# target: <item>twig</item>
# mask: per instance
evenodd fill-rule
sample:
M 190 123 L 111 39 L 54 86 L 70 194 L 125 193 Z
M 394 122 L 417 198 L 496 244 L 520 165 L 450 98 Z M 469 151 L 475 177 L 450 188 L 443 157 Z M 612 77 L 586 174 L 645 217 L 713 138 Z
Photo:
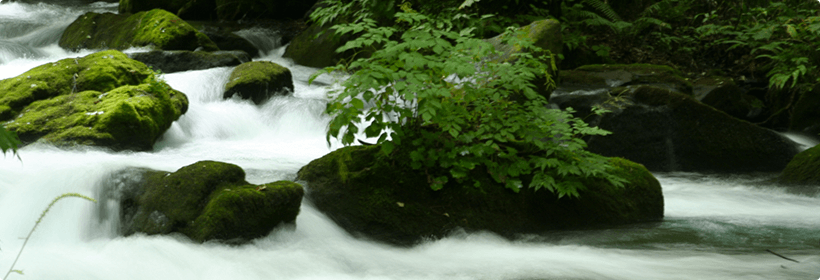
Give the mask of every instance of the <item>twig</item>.
M 798 263 L 799 263 L 799 261 L 789 258 L 774 252 L 768 249 L 766 249 L 766 251 L 777 256 L 787 260 L 792 261 Z

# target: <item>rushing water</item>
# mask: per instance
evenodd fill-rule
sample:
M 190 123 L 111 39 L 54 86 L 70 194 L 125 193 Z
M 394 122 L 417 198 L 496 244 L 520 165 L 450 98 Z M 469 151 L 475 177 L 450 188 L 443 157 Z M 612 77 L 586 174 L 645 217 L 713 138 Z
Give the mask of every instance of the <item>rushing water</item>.
M 663 222 L 596 230 L 552 232 L 511 241 L 486 233 L 456 233 L 442 240 L 432 241 L 410 248 L 400 248 L 351 237 L 306 202 L 302 205 L 296 228 L 279 228 L 267 236 L 238 247 L 215 243 L 197 244 L 179 236 L 116 236 L 113 221 L 100 214 L 97 205 L 78 199 L 66 199 L 55 206 L 32 237 L 15 269 L 23 270 L 25 275 L 12 274 L 11 279 L 452 279 L 817 279 L 820 275 L 820 196 L 816 188 L 789 188 L 765 183 L 773 174 L 726 176 L 684 173 L 655 174 L 663 185 L 667 215 Z M 257 60 L 271 60 L 290 68 L 294 75 L 295 95 L 275 98 L 259 107 L 248 101 L 221 98 L 221 91 L 232 68 L 221 68 L 164 75 L 167 82 L 190 97 L 190 108 L 157 143 L 154 152 L 110 152 L 93 148 L 65 150 L 43 145 L 30 145 L 19 151 L 23 161 L 8 155 L 0 161 L 0 277 L 4 275 L 41 211 L 55 197 L 68 191 L 96 197 L 99 185 L 112 170 L 135 166 L 171 171 L 200 160 L 217 160 L 236 164 L 247 170 L 249 182 L 260 183 L 293 178 L 300 167 L 338 147 L 328 147 L 324 134 L 328 118 L 323 115 L 326 89 L 305 82 L 316 69 L 298 66 L 281 57 L 282 48 L 267 50 Z M 70 53 L 55 46 L 60 32 L 77 16 L 87 10 L 114 11 L 117 5 L 99 3 L 82 8 L 12 3 L 0 5 L 0 79 L 16 76 L 35 66 L 63 58 L 82 56 L 92 52 Z M 259 33 L 251 30 L 239 34 L 260 41 Z M 770 250 L 799 262 L 790 261 L 766 251 Z M 266 44 L 279 46 L 274 39 Z

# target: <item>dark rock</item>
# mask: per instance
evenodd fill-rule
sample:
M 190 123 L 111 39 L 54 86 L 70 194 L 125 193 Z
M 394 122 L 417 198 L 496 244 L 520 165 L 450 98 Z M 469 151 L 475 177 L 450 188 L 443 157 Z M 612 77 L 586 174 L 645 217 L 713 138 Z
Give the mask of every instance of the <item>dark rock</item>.
M 816 185 L 820 186 L 820 145 L 806 150 L 796 155 L 788 164 L 779 177 L 779 182 L 787 184 L 812 185 Z
M 251 60 L 249 55 L 242 51 L 233 51 L 229 52 L 223 51 L 215 52 L 193 51 L 151 51 L 149 52 L 135 53 L 129 54 L 129 58 L 142 62 L 156 70 L 159 70 L 165 73 L 171 73 L 183 71 L 200 70 L 218 67 L 235 66 Z
M 221 20 L 244 20 L 267 19 L 299 19 L 318 1 L 314 0 L 283 0 L 275 1 L 253 0 L 215 0 L 217 16 Z
M 675 70 L 668 66 L 662 65 L 640 64 L 604 64 L 600 65 L 585 65 L 572 70 L 565 70 L 560 72 L 560 82 L 561 86 L 570 86 L 607 87 L 616 87 L 634 85 L 652 85 L 665 88 L 689 95 L 692 95 L 692 84 L 680 75 L 679 71 Z
M 94 13 L 90 12 L 82 15 L 68 26 L 59 41 L 60 47 L 73 50 L 82 49 L 116 49 L 123 50 L 131 47 L 152 46 L 156 49 L 165 50 L 195 50 L 200 49 L 208 51 L 215 51 L 219 48 L 205 35 L 199 32 L 186 22 L 178 17 L 164 10 L 157 9 L 133 14 Z
M 238 95 L 241 99 L 250 99 L 256 104 L 260 104 L 266 101 L 271 97 L 275 95 L 285 95 L 294 91 L 292 76 L 289 69 L 272 62 L 266 61 L 255 61 L 242 64 L 234 69 L 225 88 L 223 98 L 230 98 L 234 95 Z
M 120 234 L 127 236 L 135 233 L 160 234 L 181 233 L 198 242 L 213 240 L 221 240 L 234 243 L 242 242 L 267 235 L 272 229 L 281 224 L 293 224 L 298 213 L 303 193 L 302 187 L 297 183 L 282 181 L 259 185 L 252 185 L 245 181 L 245 172 L 239 167 L 232 164 L 210 161 L 202 161 L 183 167 L 173 173 L 137 168 L 126 169 L 113 174 L 102 184 L 103 199 L 110 199 L 119 203 Z
M 9 121 L 6 128 L 17 133 L 21 140 L 26 143 L 39 140 L 61 145 L 71 145 L 75 144 L 107 147 L 116 150 L 151 150 L 155 141 L 187 110 L 188 100 L 184 94 L 171 88 L 155 76 L 145 64 L 131 59 L 119 51 L 113 50 L 95 53 L 81 58 L 70 58 L 36 67 L 16 77 L 0 81 L 0 121 Z
M 539 233 L 547 230 L 580 228 L 659 220 L 663 218 L 663 198 L 659 183 L 643 166 L 621 159 L 611 158 L 615 173 L 630 181 L 624 188 L 617 188 L 604 181 L 586 180 L 578 198 L 559 198 L 553 193 L 543 190 L 535 192 L 527 187 L 516 193 L 496 182 L 485 172 L 474 172 L 474 178 L 481 181 L 481 188 L 471 185 L 462 185 L 452 180 L 439 191 L 432 191 L 424 171 L 410 169 L 408 161 L 397 158 L 387 158 L 381 154 L 379 145 L 346 147 L 335 151 L 304 166 L 298 173 L 298 178 L 306 183 L 308 197 L 317 208 L 349 232 L 391 244 L 410 245 L 428 238 L 439 238 L 457 229 L 490 231 L 509 237 L 527 233 Z
M 614 132 L 607 136 L 593 136 L 587 141 L 590 151 L 607 156 L 622 157 L 643 164 L 651 171 L 739 172 L 748 172 L 759 171 L 765 172 L 780 171 L 798 151 L 796 143 L 775 132 L 735 118 L 699 102 L 692 97 L 665 89 L 645 86 L 635 88 L 613 89 L 619 91 L 618 96 L 600 105 L 613 111 L 594 121 L 600 128 Z
M 801 94 L 799 98 L 795 103 L 791 112 L 790 123 L 789 129 L 792 131 L 798 131 L 814 135 L 820 134 L 820 82 L 814 86 L 812 91 Z
M 120 14 L 136 13 L 156 9 L 160 9 L 168 11 L 186 20 L 217 20 L 216 3 L 214 0 L 173 0 L 169 1 L 165 0 L 119 0 L 120 5 L 118 10 Z
M 745 91 L 734 83 L 725 83 L 725 84 L 715 88 L 705 95 L 701 101 L 703 103 L 726 113 L 736 118 L 751 121 L 763 121 L 757 117 L 760 117 L 763 110 L 764 103 L 753 96 L 746 94 Z
M 334 30 L 329 27 L 333 25 L 320 26 L 314 23 L 305 30 L 294 37 L 290 44 L 285 51 L 283 57 L 290 58 L 297 64 L 312 67 L 322 68 L 336 65 L 340 60 L 345 59 L 350 60 L 354 58 L 352 52 L 337 53 L 336 49 L 344 45 L 347 41 L 353 38 L 348 34 L 341 36 L 336 34 Z

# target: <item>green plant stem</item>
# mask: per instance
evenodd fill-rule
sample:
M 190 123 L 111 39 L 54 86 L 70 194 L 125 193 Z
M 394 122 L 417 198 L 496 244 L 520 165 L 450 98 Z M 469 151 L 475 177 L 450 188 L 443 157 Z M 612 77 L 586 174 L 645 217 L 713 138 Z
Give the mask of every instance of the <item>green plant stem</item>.
M 15 272 L 14 268 L 22 253 L 27 243 L 30 239 L 33 233 L 42 220 L 55 203 L 60 200 L 67 197 L 76 197 L 85 199 L 95 203 L 98 202 L 94 199 L 80 194 L 74 193 L 65 193 L 55 198 L 46 208 L 41 214 L 37 221 L 28 234 L 9 270 L 2 279 L 8 279 L 8 277 L 14 270 Z

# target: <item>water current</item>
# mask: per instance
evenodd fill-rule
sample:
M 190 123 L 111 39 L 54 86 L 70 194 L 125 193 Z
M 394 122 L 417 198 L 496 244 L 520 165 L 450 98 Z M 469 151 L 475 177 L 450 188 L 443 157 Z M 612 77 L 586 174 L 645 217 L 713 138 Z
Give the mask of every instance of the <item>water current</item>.
M 776 174 L 715 175 L 691 173 L 655 174 L 661 182 L 665 198 L 665 219 L 661 222 L 604 229 L 551 232 L 508 240 L 489 233 L 458 233 L 409 248 L 395 247 L 351 236 L 305 201 L 295 227 L 279 228 L 247 245 L 233 246 L 216 243 L 197 244 L 180 236 L 117 236 L 114 229 L 117 221 L 100 212 L 100 206 L 76 198 L 58 202 L 35 232 L 15 268 L 23 271 L 24 275 L 10 274 L 9 279 L 175 279 L 625 279 L 817 279 L 820 275 L 820 196 L 815 188 L 784 187 L 766 182 Z M 200 160 L 215 160 L 233 163 L 245 168 L 250 183 L 292 180 L 300 167 L 340 146 L 335 143 L 329 147 L 324 135 L 328 119 L 324 114 L 326 87 L 307 83 L 308 77 L 318 69 L 299 66 L 281 57 L 283 51 L 276 38 L 259 43 L 271 31 L 247 30 L 238 33 L 256 43 L 277 47 L 254 59 L 273 61 L 292 69 L 296 93 L 287 97 L 278 97 L 258 106 L 249 101 L 221 98 L 221 91 L 232 68 L 226 67 L 164 75 L 171 86 L 189 95 L 190 109 L 163 136 L 152 152 L 113 152 L 92 148 L 62 149 L 40 144 L 26 146 L 19 152 L 21 160 L 7 154 L 0 162 L 0 276 L 5 274 L 39 215 L 53 198 L 68 191 L 98 197 L 100 183 L 113 171 L 133 166 L 172 171 Z M 94 51 L 68 52 L 55 45 L 63 29 L 85 11 L 116 11 L 116 4 L 100 3 L 70 7 L 44 4 L 0 3 L 0 79 L 14 77 L 36 66 L 64 58 L 84 56 Z M 795 260 L 789 261 L 770 252 Z

